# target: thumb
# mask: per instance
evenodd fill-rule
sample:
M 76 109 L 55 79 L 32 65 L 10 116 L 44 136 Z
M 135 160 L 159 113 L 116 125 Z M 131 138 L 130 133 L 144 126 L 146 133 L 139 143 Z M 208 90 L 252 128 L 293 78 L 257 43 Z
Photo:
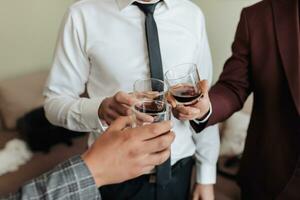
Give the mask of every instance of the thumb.
M 175 98 L 174 99 L 173 95 L 169 92 L 166 93 L 166 98 L 168 102 L 172 107 L 173 108 L 175 108 L 177 105 Z
M 132 117 L 130 116 L 121 116 L 123 117 L 119 117 L 109 126 L 108 130 L 111 131 L 120 131 L 127 127 L 131 125 L 132 121 Z
M 207 80 L 203 80 L 199 82 L 199 86 L 202 92 L 202 94 L 206 95 L 207 94 L 209 89 L 209 85 Z

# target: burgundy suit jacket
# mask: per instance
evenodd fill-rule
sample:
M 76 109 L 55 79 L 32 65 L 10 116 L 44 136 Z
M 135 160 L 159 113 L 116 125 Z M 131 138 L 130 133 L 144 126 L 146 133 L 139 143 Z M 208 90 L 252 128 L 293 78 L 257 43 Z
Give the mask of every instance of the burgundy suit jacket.
M 254 92 L 254 100 L 253 109 L 240 170 L 239 181 L 242 191 L 242 196 L 253 200 L 266 199 L 300 199 L 300 92 L 299 25 L 298 0 L 265 0 L 247 8 L 243 9 L 232 48 L 232 55 L 225 64 L 224 69 L 218 81 L 211 89 L 209 94 L 212 101 L 213 113 L 209 120 L 207 125 L 211 125 L 226 119 L 241 108 L 250 93 Z M 192 124 L 199 132 L 203 128 Z

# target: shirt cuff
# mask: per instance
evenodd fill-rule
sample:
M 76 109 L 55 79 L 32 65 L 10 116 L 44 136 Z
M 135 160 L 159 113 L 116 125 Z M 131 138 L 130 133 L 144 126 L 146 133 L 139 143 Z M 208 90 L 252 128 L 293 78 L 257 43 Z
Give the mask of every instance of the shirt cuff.
M 206 123 L 211 115 L 212 113 L 212 106 L 210 102 L 209 108 L 209 112 L 205 118 L 201 120 L 196 119 L 192 120 L 197 124 Z
M 74 174 L 74 181 L 78 186 L 78 195 L 79 199 L 94 199 L 101 200 L 101 197 L 99 191 L 97 187 L 94 179 L 90 171 L 85 163 L 82 159 L 81 156 L 78 155 L 71 158 L 64 163 L 63 163 L 59 166 L 63 171 L 64 169 L 64 173 L 66 176 L 69 175 Z M 70 182 L 72 179 L 70 176 L 69 178 Z M 69 170 L 70 172 L 67 171 Z
M 101 103 L 102 102 L 101 99 L 97 98 L 93 98 L 91 99 L 84 99 L 84 101 L 82 107 L 82 117 L 81 119 L 82 123 L 89 127 L 92 131 L 99 132 L 103 132 L 105 131 L 107 127 L 106 123 L 99 118 L 98 114 L 98 110 Z
M 196 182 L 199 184 L 215 184 L 216 182 L 216 165 L 203 164 L 196 162 Z

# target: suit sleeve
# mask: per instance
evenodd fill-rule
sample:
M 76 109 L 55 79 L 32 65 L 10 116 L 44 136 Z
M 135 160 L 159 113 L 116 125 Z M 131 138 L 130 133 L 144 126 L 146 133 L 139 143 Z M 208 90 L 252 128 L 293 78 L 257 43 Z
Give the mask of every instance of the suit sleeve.
M 252 90 L 251 77 L 251 70 L 250 38 L 246 15 L 245 10 L 243 10 L 241 16 L 240 20 L 232 47 L 232 55 L 225 63 L 223 71 L 220 76 L 218 82 L 210 89 L 209 95 L 211 100 L 212 108 L 212 114 L 207 122 L 199 125 L 194 122 L 191 123 L 196 132 L 200 132 L 206 127 L 217 123 L 225 120 L 231 116 L 235 112 L 242 108 L 244 103 Z
M 94 180 L 91 174 L 85 164 L 82 160 L 80 156 L 76 156 L 59 165 L 53 170 L 43 175 L 38 178 L 28 182 L 24 186 L 20 188 L 18 192 L 9 196 L 4 199 L 11 200 L 30 200 L 47 199 L 51 200 L 60 199 L 74 199 L 91 200 L 89 199 L 102 200 Z

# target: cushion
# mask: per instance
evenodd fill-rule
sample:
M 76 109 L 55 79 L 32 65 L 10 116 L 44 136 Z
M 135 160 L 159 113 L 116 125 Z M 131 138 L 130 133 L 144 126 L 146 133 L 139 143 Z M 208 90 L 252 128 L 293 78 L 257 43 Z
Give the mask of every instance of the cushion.
M 24 138 L 28 145 L 32 151 L 41 151 L 45 153 L 50 152 L 51 148 L 56 145 L 61 143 L 66 144 L 70 146 L 73 144 L 72 139 L 78 137 L 84 136 L 86 133 L 77 132 L 53 125 L 46 119 L 45 114 L 43 107 L 39 107 L 28 113 L 17 121 L 17 128 L 22 138 Z
M 6 143 L 5 148 L 1 149 L 0 150 L 0 164 L 1 162 L 0 169 L 0 176 L 5 174 L 9 172 L 13 172 L 18 170 L 20 166 L 25 164 L 26 163 L 31 159 L 33 155 L 27 147 L 26 143 L 24 141 L 15 138 Z
M 220 151 L 220 155 L 233 156 L 242 154 L 244 147 L 248 127 L 250 120 L 250 115 L 240 111 L 231 116 L 228 120 L 224 122 L 222 130 L 221 146 Z
M 44 100 L 42 94 L 43 88 L 48 75 L 48 71 L 40 71 L 36 72 L 16 78 L 2 81 L 0 81 L 0 114 L 2 122 L 4 128 L 11 130 L 16 129 L 16 122 L 18 118 L 22 116 L 26 113 L 33 109 L 42 105 Z

